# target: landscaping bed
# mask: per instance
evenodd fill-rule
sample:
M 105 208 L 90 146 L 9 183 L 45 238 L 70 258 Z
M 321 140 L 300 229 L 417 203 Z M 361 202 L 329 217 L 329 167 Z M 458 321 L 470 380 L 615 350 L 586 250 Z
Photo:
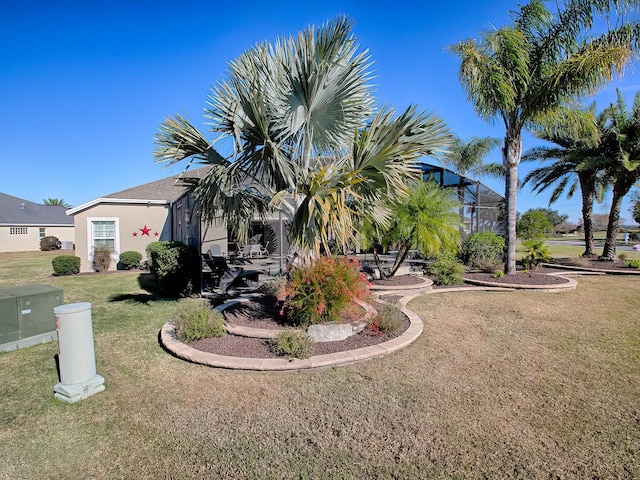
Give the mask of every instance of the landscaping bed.
M 465 274 L 465 278 L 472 280 L 509 285 L 534 285 L 539 286 L 564 284 L 570 282 L 565 278 L 542 273 L 532 272 L 526 273 L 522 272 L 518 272 L 514 275 L 506 275 L 498 277 L 491 273 L 469 273 Z
M 278 329 L 290 329 L 295 328 L 281 312 L 279 308 L 259 296 L 228 307 L 223 313 L 226 321 L 235 325 L 271 330 Z M 281 358 L 273 352 L 273 340 L 239 336 L 230 334 L 219 337 L 208 338 L 187 343 L 191 347 L 205 352 L 234 357 L 257 358 Z M 392 335 L 381 332 L 374 332 L 366 328 L 361 332 L 341 341 L 314 343 L 311 348 L 311 356 L 320 355 L 352 350 L 382 343 L 400 335 L 409 327 L 410 323 L 407 317 L 401 313 L 401 327 Z M 344 322 L 350 322 L 360 320 L 365 314 L 364 309 L 357 305 L 345 312 Z

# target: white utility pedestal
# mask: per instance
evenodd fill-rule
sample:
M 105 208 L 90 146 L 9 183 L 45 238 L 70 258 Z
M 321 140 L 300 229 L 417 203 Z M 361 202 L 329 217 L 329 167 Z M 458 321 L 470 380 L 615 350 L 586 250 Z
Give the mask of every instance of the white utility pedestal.
M 104 390 L 104 378 L 96 373 L 94 342 L 93 337 L 91 310 L 91 302 L 78 303 L 62 305 L 54 308 L 55 320 L 58 339 L 58 350 L 60 382 L 54 386 L 55 397 L 71 404 Z

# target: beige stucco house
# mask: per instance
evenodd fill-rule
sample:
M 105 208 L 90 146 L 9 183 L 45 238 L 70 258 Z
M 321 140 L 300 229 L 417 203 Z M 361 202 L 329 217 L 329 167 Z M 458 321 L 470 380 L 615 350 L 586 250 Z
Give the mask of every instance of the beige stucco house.
M 93 248 L 99 245 L 107 245 L 114 253 L 112 259 L 111 269 L 116 270 L 120 253 L 131 250 L 140 252 L 146 261 L 146 248 L 149 243 L 160 240 L 176 240 L 205 250 L 217 243 L 221 251 L 227 251 L 227 228 L 223 222 L 202 228 L 188 188 L 176 175 L 97 198 L 67 211 L 67 215 L 73 218 L 76 234 L 76 254 L 81 260 L 81 272 L 93 271 L 92 264 Z M 204 169 L 189 171 L 189 177 L 199 177 Z
M 65 214 L 66 207 L 39 204 L 0 192 L 0 252 L 35 251 L 40 250 L 40 240 L 46 236 L 56 236 L 62 243 L 63 249 L 72 251 L 75 240 L 74 221 Z

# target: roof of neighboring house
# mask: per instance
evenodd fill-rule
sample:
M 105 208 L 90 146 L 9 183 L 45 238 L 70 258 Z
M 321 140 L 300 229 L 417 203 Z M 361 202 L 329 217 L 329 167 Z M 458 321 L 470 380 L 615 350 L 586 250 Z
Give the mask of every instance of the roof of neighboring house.
M 2 193 L 0 193 L 0 225 L 8 225 L 12 226 L 17 225 L 42 226 L 67 225 L 73 225 L 73 220 L 65 214 L 66 208 L 62 206 L 52 206 L 39 204 L 23 199 Z
M 185 184 L 181 182 L 181 179 L 190 178 L 200 178 L 207 171 L 209 167 L 203 167 L 194 170 L 190 170 L 179 175 L 175 175 L 103 196 L 90 201 L 71 209 L 67 211 L 67 215 L 72 215 L 98 204 L 121 204 L 125 203 L 140 204 L 168 204 L 177 200 L 186 193 L 189 187 Z

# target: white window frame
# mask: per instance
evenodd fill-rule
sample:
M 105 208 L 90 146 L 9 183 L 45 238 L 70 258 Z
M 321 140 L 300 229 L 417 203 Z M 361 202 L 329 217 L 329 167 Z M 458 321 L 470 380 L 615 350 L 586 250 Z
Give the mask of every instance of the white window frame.
M 46 228 L 42 227 L 40 227 L 39 230 L 39 239 L 42 240 L 46 235 Z
M 94 239 L 93 222 L 115 222 L 115 226 L 114 251 L 111 258 L 118 258 L 120 250 L 120 240 L 119 217 L 87 217 L 87 248 L 89 261 L 93 260 Z

